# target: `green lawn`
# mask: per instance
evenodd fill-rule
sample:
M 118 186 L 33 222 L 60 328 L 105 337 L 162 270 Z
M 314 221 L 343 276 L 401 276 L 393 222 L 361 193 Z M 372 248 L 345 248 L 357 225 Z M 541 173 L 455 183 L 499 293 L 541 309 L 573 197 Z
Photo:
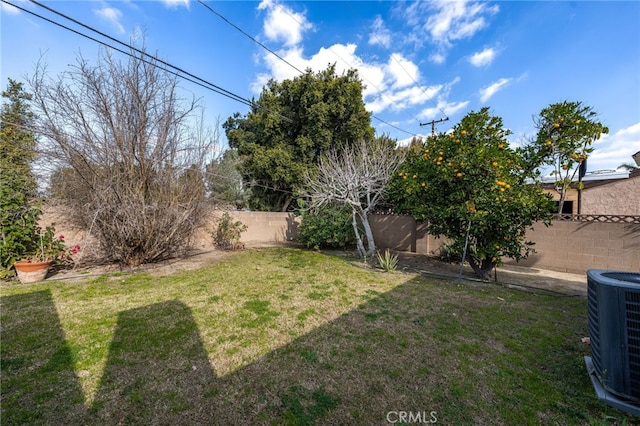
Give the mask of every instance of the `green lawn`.
M 4 283 L 1 288 L 2 424 L 168 424 L 175 425 L 198 424 L 344 424 L 381 425 L 398 419 L 400 410 L 443 424 L 584 424 L 612 417 L 622 422 L 625 415 L 597 401 L 582 360 L 588 352 L 579 339 L 587 334 L 586 299 L 520 292 L 493 284 L 459 283 L 404 273 L 382 273 L 338 257 L 296 249 L 275 248 L 243 251 L 208 267 L 161 277 L 145 274 L 105 276 L 79 283 L 56 281 L 29 285 Z

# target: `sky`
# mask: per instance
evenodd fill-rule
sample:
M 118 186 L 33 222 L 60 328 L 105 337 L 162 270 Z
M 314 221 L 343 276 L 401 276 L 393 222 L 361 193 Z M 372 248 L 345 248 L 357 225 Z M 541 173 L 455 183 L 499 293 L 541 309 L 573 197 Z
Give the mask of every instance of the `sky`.
M 446 132 L 470 112 L 486 106 L 513 132 L 509 141 L 516 147 L 535 136 L 534 118 L 546 105 L 567 100 L 579 101 L 593 108 L 610 131 L 594 144 L 595 149 L 588 161 L 588 171 L 614 169 L 622 163 L 633 163 L 631 155 L 640 150 L 640 1 L 589 1 L 288 1 L 130 0 L 44 1 L 40 3 L 126 43 L 143 38 L 148 52 L 245 99 L 257 98 L 268 79 L 291 79 L 307 68 L 319 71 L 334 63 L 339 73 L 356 67 L 365 87 L 364 100 L 377 134 L 386 134 L 405 143 L 414 135 L 430 135 L 432 120 L 449 119 L 436 124 L 437 132 Z M 105 41 L 105 39 L 27 0 L 0 0 L 1 53 L 0 74 L 3 90 L 9 77 L 23 82 L 40 60 L 47 64 L 48 73 L 56 77 L 81 56 L 95 62 L 101 45 L 5 3 L 8 2 Z M 223 121 L 235 113 L 247 114 L 248 106 L 188 82 L 181 83 L 184 93 L 201 99 L 210 125 Z

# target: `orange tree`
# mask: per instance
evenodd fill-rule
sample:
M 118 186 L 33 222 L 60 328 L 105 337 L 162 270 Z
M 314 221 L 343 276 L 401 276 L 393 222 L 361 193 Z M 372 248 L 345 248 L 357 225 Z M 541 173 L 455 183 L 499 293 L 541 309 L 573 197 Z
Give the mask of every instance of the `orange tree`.
M 601 134 L 607 134 L 609 129 L 595 119 L 597 115 L 592 108 L 584 105 L 580 102 L 565 102 L 552 104 L 541 111 L 535 122 L 538 131 L 536 139 L 527 147 L 532 163 L 552 165 L 554 169 L 551 173 L 555 180 L 554 186 L 560 197 L 558 209 L 558 213 L 562 213 L 563 204 L 571 184 L 575 178 L 580 166 L 588 157 L 593 150 L 592 143 L 600 138 Z
M 504 257 L 519 259 L 526 257 L 533 251 L 533 243 L 525 239 L 526 230 L 537 221 L 542 221 L 548 226 L 552 215 L 553 204 L 549 195 L 544 193 L 539 185 L 533 183 L 535 168 L 529 165 L 523 151 L 511 149 L 507 138 L 509 131 L 503 128 L 501 117 L 490 116 L 488 108 L 484 108 L 478 112 L 471 112 L 448 134 L 440 134 L 422 141 L 414 141 L 404 162 L 390 184 L 390 199 L 396 212 L 412 214 L 417 220 L 429 220 L 429 233 L 450 238 L 455 250 L 462 254 L 468 228 L 469 236 L 467 259 L 478 277 L 487 278 L 493 268 Z

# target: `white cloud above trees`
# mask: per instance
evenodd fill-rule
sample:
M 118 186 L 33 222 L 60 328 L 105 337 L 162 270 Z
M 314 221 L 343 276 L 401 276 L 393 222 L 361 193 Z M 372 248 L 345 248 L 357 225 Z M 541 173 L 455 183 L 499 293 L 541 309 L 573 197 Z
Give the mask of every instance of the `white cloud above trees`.
M 94 9 L 94 13 L 101 18 L 105 20 L 111 24 L 115 28 L 118 33 L 123 34 L 125 33 L 125 29 L 121 22 L 122 17 L 122 13 L 119 9 L 108 6 L 106 6 L 99 9 Z
M 475 53 L 470 56 L 468 60 L 473 66 L 478 67 L 486 66 L 492 63 L 496 56 L 496 51 L 492 48 L 487 48 L 483 50 Z
M 267 14 L 263 27 L 264 34 L 270 42 L 279 42 L 288 47 L 293 47 L 298 45 L 302 40 L 303 34 L 307 31 L 313 29 L 313 25 L 308 22 L 304 14 L 295 12 L 285 5 L 272 0 L 264 0 L 258 5 L 258 10 L 266 10 Z
M 505 88 L 512 80 L 511 78 L 502 78 L 486 87 L 480 89 L 479 94 L 480 92 L 480 101 L 484 102 L 488 101 L 491 97 L 501 90 Z
M 391 33 L 387 27 L 386 29 L 383 19 L 378 15 L 372 25 L 368 43 L 371 45 L 380 45 L 388 49 L 391 44 Z
M 614 169 L 624 163 L 628 163 L 635 164 L 632 155 L 640 150 L 640 122 L 639 122 L 628 127 L 621 129 L 615 133 L 606 135 L 602 135 L 600 139 L 593 144 L 594 150 L 587 160 L 588 170 L 607 169 Z
M 488 17 L 495 14 L 499 11 L 499 7 L 485 2 L 462 0 L 439 0 L 427 2 L 414 2 L 404 12 L 407 17 L 408 23 L 413 26 L 412 38 L 420 41 L 420 34 L 428 35 L 428 41 L 436 46 L 436 51 L 430 55 L 431 61 L 438 64 L 444 63 L 449 49 L 453 46 L 454 42 L 472 37 L 481 30 L 489 25 Z

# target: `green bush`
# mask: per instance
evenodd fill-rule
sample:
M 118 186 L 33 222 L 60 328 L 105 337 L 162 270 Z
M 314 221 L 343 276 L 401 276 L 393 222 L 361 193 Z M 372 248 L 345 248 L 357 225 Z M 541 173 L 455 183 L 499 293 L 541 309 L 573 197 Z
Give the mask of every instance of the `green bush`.
M 317 250 L 321 248 L 341 248 L 355 243 L 355 237 L 352 224 L 352 215 L 349 206 L 327 205 L 309 212 L 303 213 L 298 235 L 297 240 L 309 247 Z
M 451 242 L 443 243 L 439 250 L 439 256 L 440 260 L 451 263 L 459 263 L 462 259 L 463 248 L 464 246 L 455 241 Z
M 240 221 L 233 221 L 232 217 L 228 212 L 224 212 L 220 219 L 218 219 L 215 232 L 213 233 L 214 243 L 217 247 L 226 250 L 233 250 L 244 247 L 240 243 L 241 234 L 247 230 L 247 226 Z
M 36 223 L 41 212 L 36 202 L 37 184 L 30 165 L 35 159 L 36 154 L 35 147 L 36 141 L 34 133 L 28 130 L 34 118 L 30 108 L 31 95 L 23 90 L 22 84 L 10 79 L 7 90 L 0 94 L 9 100 L 2 105 L 0 113 L 0 279 L 14 274 L 12 267 L 15 260 L 19 260 L 34 252 L 36 248 Z

